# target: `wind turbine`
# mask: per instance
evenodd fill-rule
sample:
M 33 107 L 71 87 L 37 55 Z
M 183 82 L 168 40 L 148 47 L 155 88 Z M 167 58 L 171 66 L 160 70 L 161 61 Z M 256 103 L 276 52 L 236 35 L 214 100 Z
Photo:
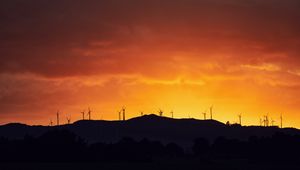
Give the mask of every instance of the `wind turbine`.
M 67 124 L 70 124 L 71 122 L 71 117 L 66 117 L 67 121 Z
M 144 114 L 142 110 L 140 113 L 141 113 L 141 116 L 145 115 Z
M 57 122 L 57 126 L 59 126 L 59 114 L 60 114 L 58 110 L 56 114 Z
M 119 121 L 121 121 L 121 111 L 118 111 Z
M 264 118 L 263 123 L 264 121 L 264 126 L 268 127 L 269 125 L 269 120 L 268 115 L 265 115 Z
M 160 114 L 158 115 L 162 117 L 163 115 L 163 112 L 160 108 L 158 112 Z
M 242 115 L 240 113 L 238 116 L 239 120 L 239 124 L 242 125 Z
M 88 119 L 91 120 L 91 116 L 92 110 L 91 112 L 90 108 L 88 108 L 88 114 L 87 112 L 88 116 Z
M 126 107 L 123 106 L 122 109 L 123 121 L 127 120 L 126 119 Z
M 210 118 L 212 121 L 213 117 L 213 106 L 211 106 L 210 109 Z
M 262 122 L 263 122 L 261 118 L 259 120 L 260 126 L 262 126 Z
M 202 113 L 204 117 L 204 120 L 206 120 L 206 113 L 207 115 L 206 111 Z
M 283 118 L 281 113 L 280 118 L 280 128 L 284 127 L 283 126 Z
M 171 113 L 171 117 L 174 118 L 174 114 L 173 110 L 169 113 Z
M 50 126 L 53 126 L 53 122 L 51 118 L 50 121 Z
M 82 116 L 82 120 L 85 120 L 85 111 L 83 111 L 81 112 Z

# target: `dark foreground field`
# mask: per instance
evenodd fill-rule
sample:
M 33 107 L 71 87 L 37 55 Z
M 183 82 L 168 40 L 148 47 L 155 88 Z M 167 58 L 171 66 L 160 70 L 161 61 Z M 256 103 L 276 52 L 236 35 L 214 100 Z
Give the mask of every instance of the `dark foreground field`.
M 184 148 L 174 143 L 162 144 L 161 142 L 144 139 L 139 141 L 126 137 L 115 143 L 104 143 L 100 142 L 91 144 L 87 144 L 84 140 L 72 133 L 66 130 L 54 130 L 46 133 L 39 137 L 35 138 L 27 136 L 23 139 L 14 140 L 4 139 L 0 139 L 0 147 L 1 151 L 0 158 L 0 170 L 10 170 L 55 169 L 85 170 L 86 169 L 171 169 L 249 169 L 253 170 L 262 169 L 300 169 L 300 136 L 277 133 L 270 137 L 252 137 L 245 141 L 234 139 L 229 139 L 222 137 L 217 138 L 212 144 L 204 138 L 198 138 L 194 140 L 191 148 Z
M 178 170 L 184 170 L 182 169 L 191 170 L 227 170 L 266 170 L 270 169 L 280 170 L 293 169 L 297 170 L 300 169 L 299 163 L 291 164 L 286 164 L 281 162 L 265 163 L 254 163 L 246 162 L 243 160 L 222 160 L 207 162 L 200 162 L 196 160 L 176 160 L 172 161 L 168 160 L 170 161 L 147 163 L 125 162 L 121 163 L 103 162 L 96 163 L 94 162 L 78 163 L 74 162 L 58 163 L 44 163 L 40 162 L 28 163 L 0 163 L 0 170 L 99 170 L 103 169 L 114 170 L 124 169 L 135 170 Z
M 179 120 L 150 116 L 131 120 L 124 122 L 81 122 L 66 126 L 54 127 L 31 127 L 23 125 L 7 125 L 0 128 L 0 134 L 4 134 L 0 139 L 0 170 L 16 170 L 49 169 L 53 170 L 60 169 L 81 170 L 92 169 L 163 169 L 236 169 L 240 170 L 249 169 L 253 170 L 268 169 L 300 169 L 300 139 L 299 130 L 295 129 L 281 129 L 277 127 L 243 127 L 238 125 L 228 126 L 215 121 Z M 110 131 L 118 130 L 118 138 L 111 138 L 115 135 L 105 135 L 104 130 Z M 87 128 L 90 133 L 83 135 Z

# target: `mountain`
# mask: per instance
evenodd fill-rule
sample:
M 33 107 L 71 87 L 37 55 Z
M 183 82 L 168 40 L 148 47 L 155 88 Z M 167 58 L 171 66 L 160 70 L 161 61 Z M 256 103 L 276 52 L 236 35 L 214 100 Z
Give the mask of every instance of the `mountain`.
M 51 126 L 30 126 L 16 123 L 0 126 L 0 136 L 5 138 L 14 139 L 20 139 L 26 136 L 31 136 L 36 137 L 41 135 L 48 131 L 56 129 L 66 129 L 74 133 L 82 138 L 88 143 L 101 142 L 105 142 L 110 143 L 118 141 L 124 137 L 130 137 L 134 139 L 139 140 L 146 138 L 153 140 L 158 140 L 164 143 L 174 142 L 182 146 L 190 147 L 195 139 L 201 137 L 202 137 L 212 141 L 218 137 L 223 137 L 243 140 L 247 140 L 250 136 L 255 136 L 259 137 L 264 136 L 270 136 L 278 132 L 295 135 L 300 133 L 299 129 L 287 128 L 281 129 L 277 127 L 244 126 L 235 125 L 233 126 L 229 126 L 217 121 L 213 120 L 180 119 L 174 119 L 151 114 L 134 118 L 124 121 L 85 120 L 74 122 L 73 124 L 49 127 Z

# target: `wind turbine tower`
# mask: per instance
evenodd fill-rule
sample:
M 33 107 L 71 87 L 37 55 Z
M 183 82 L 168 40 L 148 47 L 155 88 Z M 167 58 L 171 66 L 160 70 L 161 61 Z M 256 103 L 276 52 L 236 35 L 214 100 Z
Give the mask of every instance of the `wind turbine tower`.
M 163 116 L 163 112 L 160 108 L 159 111 L 159 116 L 163 117 L 161 116 Z
M 213 117 L 213 106 L 211 106 L 210 109 L 210 118 L 212 121 Z
M 67 118 L 67 124 L 70 124 L 71 122 L 71 117 L 67 117 L 66 120 Z
M 269 119 L 267 114 L 265 117 L 264 115 L 264 120 L 263 120 L 265 128 L 266 127 L 270 126 L 269 125 Z
M 240 113 L 238 116 L 239 120 L 239 124 L 242 125 L 242 115 Z
M 124 107 L 122 107 L 122 111 L 123 121 L 127 120 L 126 119 L 126 108 Z
M 92 110 L 91 112 L 90 108 L 88 108 L 88 114 L 87 112 L 88 116 L 88 119 L 91 120 L 91 114 Z
M 121 121 L 121 111 L 118 111 L 119 117 L 119 121 Z
M 262 119 L 260 117 L 259 121 L 261 127 L 262 125 Z
M 56 115 L 57 119 L 57 126 L 59 126 L 59 114 L 60 114 L 58 110 Z
M 171 113 L 171 117 L 174 118 L 174 112 L 173 111 L 169 112 Z
M 82 116 L 82 120 L 85 120 L 85 111 L 83 111 L 81 112 Z
M 283 118 L 281 113 L 280 118 L 280 128 L 284 127 L 283 126 Z
M 206 120 L 206 113 L 207 115 L 206 111 L 202 113 L 204 117 L 204 120 Z

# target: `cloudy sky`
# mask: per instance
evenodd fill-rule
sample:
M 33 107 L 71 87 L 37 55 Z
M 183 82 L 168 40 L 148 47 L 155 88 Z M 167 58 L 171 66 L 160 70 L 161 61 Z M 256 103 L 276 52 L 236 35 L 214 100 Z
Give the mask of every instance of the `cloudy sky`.
M 169 116 L 172 109 L 176 117 L 192 117 L 202 119 L 202 113 L 214 104 L 215 120 L 237 122 L 239 113 L 242 113 L 244 124 L 259 124 L 259 118 L 268 113 L 279 124 L 279 115 L 283 113 L 285 126 L 300 127 L 300 21 L 300 2 L 296 0 L 165 0 L 13 0 L 1 0 L 0 5 L 0 124 L 12 122 L 21 122 L 31 124 L 48 124 L 51 118 L 54 122 L 56 110 L 60 110 L 64 122 L 66 116 L 71 116 L 73 121 L 80 119 L 80 111 L 91 107 L 94 119 L 106 119 L 111 120 L 119 118 L 117 112 L 123 105 L 127 107 L 129 118 L 139 115 L 140 110 L 146 113 L 156 113 L 159 108 L 165 111 L 165 115 Z

